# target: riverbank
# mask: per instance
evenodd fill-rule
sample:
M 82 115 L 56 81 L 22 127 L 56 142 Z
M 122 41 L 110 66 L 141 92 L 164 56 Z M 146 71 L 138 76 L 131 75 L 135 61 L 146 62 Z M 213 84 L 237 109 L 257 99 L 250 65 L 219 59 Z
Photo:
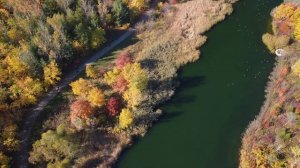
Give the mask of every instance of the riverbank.
M 136 87 L 139 91 L 141 83 L 134 84 L 126 75 L 137 72 L 146 72 L 148 86 L 143 90 L 136 92 L 126 92 L 131 89 L 125 88 L 125 92 L 118 90 L 119 97 L 124 103 L 122 111 L 119 117 L 117 116 L 100 124 L 96 124 L 96 129 L 88 128 L 73 132 L 73 130 L 82 126 L 74 125 L 68 118 L 69 113 L 67 108 L 55 118 L 62 117 L 58 122 L 52 121 L 52 127 L 48 125 L 48 129 L 52 130 L 56 129 L 57 134 L 67 134 L 72 137 L 71 139 L 77 138 L 81 147 L 77 149 L 69 164 L 74 164 L 78 167 L 85 167 L 98 165 L 98 167 L 110 167 L 117 159 L 122 150 L 130 145 L 132 137 L 137 136 L 143 136 L 152 123 L 162 112 L 155 107 L 172 97 L 176 84 L 177 69 L 186 63 L 193 62 L 199 59 L 199 52 L 198 48 L 207 40 L 202 34 L 218 22 L 224 20 L 226 15 L 232 13 L 232 3 L 235 1 L 228 1 L 224 0 L 220 1 L 198 0 L 172 6 L 163 9 L 163 17 L 148 22 L 138 27 L 141 33 L 137 36 L 140 41 L 124 50 L 134 59 L 120 68 L 113 64 L 105 69 L 104 81 L 97 77 L 87 78 L 86 81 L 99 86 L 104 92 L 104 96 L 110 99 L 117 93 L 114 89 L 116 88 L 114 75 L 118 77 L 121 74 L 129 84 L 127 87 Z M 41 148 L 45 147 L 35 143 L 33 152 L 31 154 L 31 163 L 56 164 L 46 159 L 40 159 L 45 156 L 39 152 Z M 137 96 L 126 96 L 126 94 L 140 94 L 138 102 L 131 99 Z M 103 116 L 103 109 L 99 108 L 97 116 Z M 62 124 L 65 124 L 64 133 L 58 130 Z M 47 132 L 45 132 L 52 135 L 56 132 Z M 125 81 L 121 77 L 119 82 Z M 135 68 L 135 71 L 131 71 L 130 68 Z M 126 122 L 122 121 L 125 115 Z M 42 139 L 46 137 L 43 133 Z M 132 76 L 134 78 L 140 74 Z M 111 89 L 103 89 L 107 87 Z M 71 100 L 77 99 L 73 97 Z M 34 156 L 36 154 L 41 157 Z
M 271 38 L 266 41 L 266 35 L 262 38 L 272 53 L 277 49 L 283 49 L 284 52 L 280 56 L 276 57 L 276 64 L 269 78 L 270 80 L 266 88 L 266 99 L 260 113 L 254 121 L 248 127 L 243 137 L 240 159 L 240 168 L 259 167 L 287 167 L 296 168 L 300 166 L 300 158 L 299 137 L 300 133 L 299 126 L 300 113 L 299 80 L 299 71 L 300 65 L 299 54 L 300 56 L 299 47 L 300 47 L 294 27 L 298 23 L 292 23 L 294 18 L 296 21 L 298 16 L 292 13 L 296 13 L 299 9 L 296 4 L 291 4 L 285 3 L 276 8 L 272 11 L 273 23 L 273 34 L 268 34 Z M 287 44 L 286 42 L 282 43 L 282 39 L 288 39 Z

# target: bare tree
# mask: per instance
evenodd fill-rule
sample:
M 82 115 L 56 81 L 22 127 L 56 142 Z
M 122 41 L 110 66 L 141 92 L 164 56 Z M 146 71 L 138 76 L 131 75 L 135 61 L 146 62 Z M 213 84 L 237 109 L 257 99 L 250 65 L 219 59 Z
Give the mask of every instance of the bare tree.
M 91 0 L 80 0 L 82 8 L 86 16 L 87 17 L 89 18 L 90 17 L 94 14 L 95 10 L 94 12 L 94 8 Z
M 65 11 L 69 8 L 69 6 L 75 1 L 73 0 L 57 0 L 57 3 L 60 8 Z

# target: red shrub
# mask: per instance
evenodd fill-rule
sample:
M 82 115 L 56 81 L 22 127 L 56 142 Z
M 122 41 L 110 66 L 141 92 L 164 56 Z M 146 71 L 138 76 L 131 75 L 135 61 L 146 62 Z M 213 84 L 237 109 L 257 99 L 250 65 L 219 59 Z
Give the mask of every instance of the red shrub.
M 115 61 L 115 65 L 118 69 L 122 69 L 126 64 L 131 63 L 132 63 L 132 60 L 131 55 L 128 51 L 124 51 L 120 53 L 117 57 Z
M 169 0 L 169 4 L 173 5 L 176 4 L 177 4 L 177 0 Z
M 120 99 L 119 99 L 115 97 L 111 97 L 108 101 L 107 104 L 106 108 L 107 108 L 108 115 L 111 116 L 116 116 L 118 113 L 119 115 L 119 113 L 121 109 L 121 104 Z
M 289 35 L 287 36 L 291 35 L 292 31 L 292 29 L 290 21 L 286 20 L 284 21 L 282 21 L 277 24 L 279 32 L 279 34 L 284 35 Z
M 121 75 L 122 76 L 119 76 L 116 82 L 112 84 L 112 86 L 113 90 L 121 94 L 126 90 L 128 85 L 128 81 Z
M 278 90 L 278 94 L 280 98 L 281 97 L 285 95 L 287 93 L 288 89 L 289 88 L 282 88 Z
M 284 77 L 288 74 L 290 70 L 288 66 L 286 66 L 281 69 L 280 70 L 279 75 L 280 77 Z
M 98 68 L 99 76 L 102 77 L 103 77 L 106 72 L 106 69 L 105 68 L 101 66 L 101 67 Z

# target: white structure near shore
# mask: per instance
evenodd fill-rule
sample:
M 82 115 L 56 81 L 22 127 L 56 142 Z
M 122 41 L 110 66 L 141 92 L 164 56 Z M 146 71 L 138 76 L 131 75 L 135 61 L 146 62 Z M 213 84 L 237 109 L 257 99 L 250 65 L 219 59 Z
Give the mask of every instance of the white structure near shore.
M 275 54 L 279 57 L 281 57 L 285 55 L 285 51 L 282 49 L 276 49 Z

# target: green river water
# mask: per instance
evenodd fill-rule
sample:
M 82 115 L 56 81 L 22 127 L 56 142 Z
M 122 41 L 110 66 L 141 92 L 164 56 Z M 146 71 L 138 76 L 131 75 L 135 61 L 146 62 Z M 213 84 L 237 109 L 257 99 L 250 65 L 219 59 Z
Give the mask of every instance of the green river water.
M 155 125 L 151 128 L 146 136 L 140 139 L 129 149 L 123 153 L 120 160 L 115 167 L 118 168 L 234 168 L 238 167 L 238 159 L 242 133 L 259 112 L 261 106 L 264 100 L 264 90 L 274 63 L 273 56 L 270 55 L 261 41 L 262 34 L 268 30 L 270 26 L 270 18 L 269 14 L 272 8 L 282 2 L 281 0 L 242 0 L 234 5 L 235 12 L 221 23 L 218 24 L 206 34 L 208 37 L 208 41 L 201 49 L 202 53 L 201 58 L 198 62 L 188 65 L 182 68 L 179 73 L 179 78 L 181 84 L 172 100 L 165 104 L 162 108 L 165 113 Z

